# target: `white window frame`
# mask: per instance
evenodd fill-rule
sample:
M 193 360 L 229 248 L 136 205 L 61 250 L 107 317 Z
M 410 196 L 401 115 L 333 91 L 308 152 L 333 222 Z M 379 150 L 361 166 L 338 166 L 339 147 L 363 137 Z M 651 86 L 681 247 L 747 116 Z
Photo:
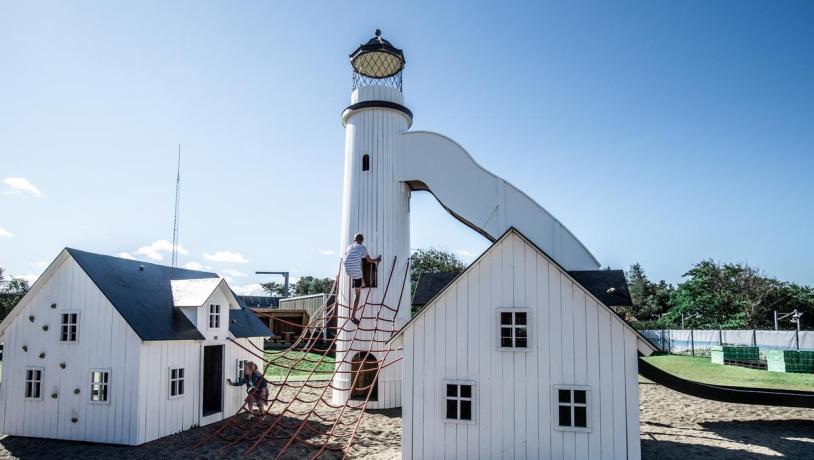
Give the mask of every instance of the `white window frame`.
M 446 379 L 442 381 L 441 406 L 441 418 L 444 423 L 459 424 L 475 424 L 477 419 L 477 385 L 474 380 L 456 379 Z M 460 401 L 471 401 L 471 420 L 459 419 L 451 419 L 447 418 L 446 409 L 447 401 L 451 399 L 458 402 L 458 406 L 457 413 L 460 418 Z M 460 395 L 460 385 L 466 385 L 471 386 L 472 393 L 470 398 L 462 398 Z M 459 385 L 458 397 L 453 397 L 447 396 L 447 385 Z
M 43 401 L 44 377 L 44 367 L 24 367 L 24 399 L 28 401 Z M 36 397 L 30 397 L 26 395 L 29 383 L 36 384 L 38 385 L 39 395 Z M 39 371 L 39 379 L 28 379 L 28 371 Z M 32 388 L 32 394 L 33 392 L 33 386 Z
M 209 307 L 209 315 L 208 313 L 209 327 L 211 329 L 219 329 L 221 324 L 221 320 L 222 308 L 220 304 L 210 304 Z M 213 322 L 216 324 L 213 326 Z
M 505 307 L 496 309 L 496 346 L 498 351 L 509 352 L 527 352 L 531 351 L 533 346 L 532 337 L 532 330 L 531 323 L 532 315 L 529 308 L 519 307 Z M 501 341 L 502 328 L 501 319 L 501 313 L 512 313 L 512 342 L 512 346 L 508 347 L 502 346 Z M 526 347 L 518 347 L 514 346 L 516 340 L 515 333 L 517 329 L 525 326 L 526 334 Z M 514 324 L 516 318 L 515 313 L 526 313 L 526 325 L 520 326 Z
M 111 400 L 111 369 L 91 369 L 90 374 L 90 383 L 89 402 L 93 404 L 104 404 L 109 405 Z M 101 387 L 105 387 L 105 392 L 106 400 L 94 400 L 93 397 L 94 389 L 98 386 L 101 391 Z M 94 376 L 95 373 L 103 374 L 107 374 L 107 382 L 94 382 Z
M 249 359 L 242 358 L 238 358 L 236 361 L 236 377 L 235 382 L 239 381 L 243 376 L 244 374 L 245 364 L 248 360 Z
M 591 432 L 591 413 L 592 409 L 591 398 L 591 390 L 590 386 L 584 385 L 553 385 L 553 404 L 555 408 L 554 412 L 553 428 L 558 431 Z M 573 424 L 575 420 L 574 413 L 574 407 L 586 407 L 586 427 L 566 426 L 559 425 L 559 407 L 564 406 L 570 407 L 571 413 L 571 423 Z M 559 390 L 567 390 L 571 391 L 570 403 L 559 403 Z M 573 391 L 576 390 L 585 391 L 585 403 L 575 403 Z
M 80 339 L 80 330 L 79 326 L 81 319 L 81 315 L 79 311 L 69 310 L 60 311 L 59 343 L 64 344 L 78 344 Z M 64 326 L 70 326 L 71 323 L 63 323 L 63 315 L 70 315 L 75 313 L 76 317 L 76 322 L 73 326 L 75 327 L 75 340 L 62 340 L 62 331 Z
M 174 399 L 181 398 L 185 395 L 186 385 L 185 379 L 186 377 L 186 372 L 184 367 L 180 366 L 173 366 L 169 368 L 168 377 L 168 399 Z M 173 396 L 173 384 L 175 384 L 176 393 L 180 389 L 181 391 Z M 180 377 L 177 372 L 176 377 L 173 377 L 173 371 L 180 371 Z

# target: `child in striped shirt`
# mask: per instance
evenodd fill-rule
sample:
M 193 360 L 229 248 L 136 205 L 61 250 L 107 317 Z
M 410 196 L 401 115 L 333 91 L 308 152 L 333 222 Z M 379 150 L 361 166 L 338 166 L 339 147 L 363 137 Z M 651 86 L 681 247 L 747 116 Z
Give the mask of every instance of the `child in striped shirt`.
M 364 238 L 362 234 L 358 233 L 354 237 L 354 242 L 347 249 L 344 260 L 344 266 L 346 274 L 352 279 L 352 284 L 355 294 L 354 304 L 351 314 L 351 321 L 358 325 L 360 320 L 356 318 L 356 313 L 362 288 L 364 283 L 363 278 L 362 263 L 363 259 L 369 262 L 377 263 L 381 261 L 381 256 L 374 259 L 369 256 L 366 246 L 363 244 Z

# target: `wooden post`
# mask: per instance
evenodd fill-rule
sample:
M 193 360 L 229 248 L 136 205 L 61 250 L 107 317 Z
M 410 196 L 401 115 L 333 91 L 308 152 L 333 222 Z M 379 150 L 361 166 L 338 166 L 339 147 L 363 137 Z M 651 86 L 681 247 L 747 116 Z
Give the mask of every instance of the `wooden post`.
M 694 348 L 694 330 L 692 329 L 690 329 L 690 333 L 691 349 L 691 354 L 694 358 L 695 355 Z

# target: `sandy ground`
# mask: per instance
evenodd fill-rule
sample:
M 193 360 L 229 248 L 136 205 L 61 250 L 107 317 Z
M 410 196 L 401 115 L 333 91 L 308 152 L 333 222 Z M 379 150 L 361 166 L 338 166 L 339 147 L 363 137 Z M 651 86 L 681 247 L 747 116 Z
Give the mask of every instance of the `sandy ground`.
M 771 458 L 814 459 L 814 410 L 725 404 L 685 396 L 653 384 L 641 384 L 641 431 L 643 458 L 663 460 L 676 459 L 766 459 Z M 230 447 L 227 442 L 215 439 L 198 449 L 191 449 L 197 442 L 211 435 L 222 424 L 216 424 L 182 433 L 136 447 L 127 447 L 13 437 L 0 438 L 0 459 L 130 458 L 151 459 L 175 457 L 191 459 L 242 458 L 273 458 L 279 451 L 283 441 L 264 442 L 252 455 L 241 457 L 248 445 L 243 443 Z M 361 421 L 359 438 L 350 452 L 352 458 L 400 459 L 401 423 L 400 410 L 368 412 Z M 286 458 L 306 458 L 315 450 L 299 445 L 287 451 Z M 359 413 L 354 411 L 342 417 L 343 422 L 352 422 Z M 223 434 L 231 440 L 240 431 L 228 429 Z M 281 421 L 287 425 L 297 426 L 297 420 L 291 418 Z M 329 452 L 323 458 L 340 458 L 337 453 Z M 300 404 L 294 410 L 302 410 L 311 406 Z M 303 434 L 304 438 L 317 441 L 312 435 Z M 326 419 L 333 419 L 325 410 Z

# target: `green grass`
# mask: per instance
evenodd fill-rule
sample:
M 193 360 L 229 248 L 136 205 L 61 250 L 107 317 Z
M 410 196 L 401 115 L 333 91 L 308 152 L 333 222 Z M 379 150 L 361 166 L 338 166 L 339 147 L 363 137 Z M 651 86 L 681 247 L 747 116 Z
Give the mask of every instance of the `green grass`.
M 685 379 L 704 383 L 735 386 L 814 391 L 814 374 L 791 374 L 744 368 L 735 366 L 712 364 L 709 357 L 697 357 L 674 355 L 660 355 L 643 358 L 648 362 L 670 373 Z
M 318 364 L 321 358 L 320 354 L 291 351 L 287 352 L 281 351 L 273 351 L 264 353 L 267 360 L 275 360 L 273 364 L 268 367 L 265 375 L 268 380 L 282 380 L 288 372 L 289 368 L 293 368 L 289 376 L 289 380 L 302 380 L 306 379 L 311 371 L 316 368 L 316 372 L 311 376 L 311 380 L 322 380 L 329 379 L 335 368 L 335 360 L 332 356 L 327 356 Z

